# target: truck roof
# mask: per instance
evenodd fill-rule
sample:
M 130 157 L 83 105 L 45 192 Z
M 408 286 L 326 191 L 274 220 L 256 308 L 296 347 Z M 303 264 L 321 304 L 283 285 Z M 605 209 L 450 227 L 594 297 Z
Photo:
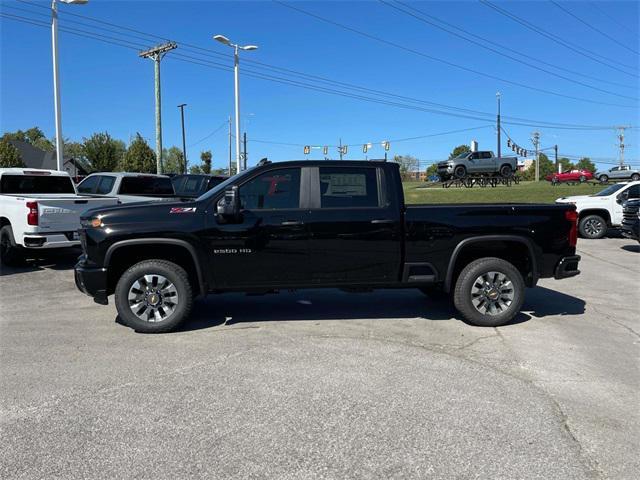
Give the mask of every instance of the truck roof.
M 395 164 L 395 162 L 386 161 L 382 159 L 378 160 L 313 160 L 300 159 L 296 160 L 276 161 L 257 166 L 279 165 L 296 166 L 357 166 L 371 165 L 391 164 Z
M 87 176 L 94 175 L 110 175 L 120 177 L 150 177 L 171 178 L 166 175 L 150 173 L 134 172 L 114 172 L 107 171 L 103 172 L 93 172 Z
M 27 168 L 0 168 L 0 175 L 11 173 L 9 174 L 32 175 L 60 176 L 70 177 L 69 176 L 68 172 L 64 171 L 50 170 L 45 169 Z

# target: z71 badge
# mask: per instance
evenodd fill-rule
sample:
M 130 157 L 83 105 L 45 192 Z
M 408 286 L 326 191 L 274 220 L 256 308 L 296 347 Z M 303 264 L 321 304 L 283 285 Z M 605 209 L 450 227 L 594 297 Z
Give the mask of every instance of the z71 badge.
M 196 211 L 196 207 L 172 207 L 170 211 L 171 214 L 190 213 L 195 213 Z

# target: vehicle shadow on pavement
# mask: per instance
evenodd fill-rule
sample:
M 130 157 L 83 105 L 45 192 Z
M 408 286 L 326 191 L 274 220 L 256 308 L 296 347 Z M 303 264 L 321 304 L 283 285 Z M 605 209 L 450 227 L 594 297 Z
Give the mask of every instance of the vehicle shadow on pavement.
M 23 265 L 15 267 L 8 267 L 0 264 L 0 276 L 8 276 L 21 273 L 39 271 L 47 269 L 56 270 L 69 270 L 73 268 L 81 252 L 79 249 L 66 249 L 63 251 L 59 250 L 50 252 L 44 251 L 38 252 L 37 257 L 28 258 Z
M 177 330 L 182 332 L 242 323 L 283 321 L 364 320 L 421 319 L 428 321 L 447 321 L 461 319 L 449 299 L 434 300 L 413 289 L 401 290 L 378 290 L 373 292 L 352 294 L 333 289 L 329 290 L 309 290 L 260 296 L 248 296 L 241 294 L 212 295 L 195 303 L 191 318 Z M 522 309 L 532 315 L 522 312 L 505 326 L 512 326 L 528 321 L 533 317 L 537 318 L 554 315 L 579 315 L 585 312 L 585 302 L 578 298 L 541 287 L 527 290 L 527 298 Z
M 549 316 L 581 315 L 585 313 L 586 302 L 579 298 L 553 290 L 538 286 L 532 289 L 527 290 L 525 301 L 522 310 L 526 312 L 530 312 L 533 317 L 539 318 Z
M 636 244 L 638 245 L 625 245 L 620 248 L 622 249 L 631 252 L 636 253 L 640 253 L 640 244 Z

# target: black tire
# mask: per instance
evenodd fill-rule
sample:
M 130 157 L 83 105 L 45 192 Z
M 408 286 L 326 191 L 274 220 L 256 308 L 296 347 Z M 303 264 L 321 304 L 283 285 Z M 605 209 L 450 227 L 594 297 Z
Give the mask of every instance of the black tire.
M 500 171 L 499 172 L 501 177 L 505 178 L 509 178 L 513 175 L 513 171 L 510 165 L 506 164 L 500 167 Z
M 599 182 L 602 183 L 607 183 L 609 179 L 610 178 L 606 175 L 600 175 L 598 178 Z
M 525 294 L 525 285 L 521 273 L 510 263 L 502 259 L 491 257 L 485 257 L 469 263 L 461 272 L 456 281 L 453 299 L 456 308 L 467 322 L 478 326 L 495 327 L 503 325 L 509 322 L 519 313 L 523 303 Z M 477 281 L 486 276 L 490 281 L 483 284 Z M 478 285 L 482 286 L 481 293 L 474 292 Z M 492 285 L 486 294 L 487 285 Z M 474 300 L 478 306 L 474 305 Z M 484 313 L 481 308 L 485 308 Z
M 582 174 L 579 178 L 579 182 L 582 183 L 586 182 L 586 177 L 583 175 Z
M 24 252 L 24 248 L 16 244 L 12 230 L 11 225 L 5 225 L 0 230 L 0 263 L 6 266 L 13 267 L 19 266 L 23 264 L 25 259 Z
M 636 181 L 640 180 L 640 175 L 639 173 L 635 173 L 631 175 L 631 179 L 632 181 Z
M 554 176 L 551 181 L 551 184 L 555 186 L 559 183 L 559 180 L 557 176 Z
M 590 239 L 599 239 L 604 237 L 607 231 L 607 223 L 605 219 L 599 215 L 588 215 L 580 219 L 578 225 L 579 231 L 582 237 Z
M 455 167 L 453 175 L 454 177 L 459 179 L 464 178 L 467 174 L 466 168 L 462 165 L 459 165 Z
M 119 279 L 115 291 L 115 302 L 118 313 L 123 323 L 134 329 L 135 331 L 145 333 L 162 333 L 172 331 L 189 317 L 193 303 L 193 293 L 187 272 L 177 264 L 168 261 L 157 259 L 152 259 L 139 262 L 128 269 Z M 129 296 L 130 291 L 134 290 L 134 285 L 146 275 L 158 278 L 164 277 L 175 288 L 175 295 L 162 294 L 161 285 L 148 285 L 142 293 L 145 304 L 140 307 L 137 314 L 150 316 L 154 310 L 159 312 L 160 317 L 163 313 L 167 316 L 158 321 L 145 320 L 137 316 L 130 305 Z M 152 298 L 159 301 L 154 306 L 148 308 L 144 305 L 152 305 L 147 300 Z M 171 306 L 175 298 L 175 306 Z M 157 296 L 153 297 L 154 292 Z M 172 308 L 171 312 L 167 313 Z

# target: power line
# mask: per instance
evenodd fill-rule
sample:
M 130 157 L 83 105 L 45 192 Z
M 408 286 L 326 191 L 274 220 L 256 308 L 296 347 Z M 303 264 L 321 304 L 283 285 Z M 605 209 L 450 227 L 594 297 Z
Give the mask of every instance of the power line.
M 520 87 L 539 92 L 560 97 L 589 103 L 626 108 L 635 108 L 634 106 L 608 103 L 585 98 L 568 95 L 553 91 L 509 80 L 445 60 L 405 46 L 368 33 L 343 24 L 292 5 L 278 0 L 271 0 L 285 7 L 299 12 L 303 14 L 359 35 L 376 41 L 440 63 L 495 80 Z
M 358 90 L 375 93 L 377 95 L 401 99 L 428 105 L 432 105 L 461 112 L 466 112 L 492 118 L 494 113 L 482 112 L 428 101 L 359 86 L 347 83 L 335 81 L 326 78 L 308 74 L 247 59 L 248 62 L 257 64 L 271 70 L 281 71 L 303 77 L 316 82 L 321 82 L 333 85 L 345 86 L 350 89 L 354 88 Z M 608 129 L 613 128 L 608 126 L 600 127 L 534 120 L 524 118 L 509 116 L 504 116 L 505 120 L 517 124 L 531 126 L 546 126 L 546 128 L 571 129 Z M 98 23 L 101 23 L 130 31 L 158 39 L 164 39 L 167 37 L 163 37 L 138 30 L 78 14 L 72 14 L 73 16 L 85 18 Z M 197 55 L 212 57 L 211 54 L 227 59 L 231 57 L 209 49 L 193 45 L 180 41 L 181 49 L 193 49 L 198 50 Z M 229 67 L 225 64 L 213 62 L 207 62 L 226 70 Z M 24 3 L 43 8 L 48 10 L 48 8 L 41 5 L 32 4 L 25 0 L 18 0 Z M 102 27 L 90 26 L 90 28 L 96 28 L 113 32 L 113 30 Z M 86 23 L 71 20 L 72 23 L 78 23 L 87 27 Z M 189 56 L 188 58 L 192 60 L 196 59 L 202 62 L 206 61 Z M 115 37 L 101 35 L 102 38 L 111 39 Z M 432 109 L 431 113 L 447 114 L 444 112 L 438 112 Z M 299 82 L 295 85 L 304 88 L 303 84 Z M 282 79 L 287 83 L 291 79 Z M 271 77 L 272 82 L 277 77 Z M 135 37 L 140 38 L 136 34 Z
M 551 71 L 505 53 L 495 48 L 483 44 L 475 39 L 476 38 L 505 50 L 509 50 L 519 55 L 537 62 L 552 66 L 554 68 L 564 70 L 565 69 L 516 51 L 510 48 L 469 32 L 460 27 L 451 24 L 426 13 L 412 6 L 399 1 L 394 2 L 402 6 L 400 7 L 385 0 L 377 0 L 381 3 L 387 6 L 414 18 L 417 20 L 446 32 L 458 38 L 479 46 L 496 54 L 517 62 L 518 64 L 525 65 L 537 71 L 541 71 L 564 80 L 601 92 L 620 97 L 638 101 L 637 97 L 633 97 L 606 90 L 567 76 Z M 447 28 L 423 17 L 427 17 L 451 27 Z M 585 76 L 584 74 L 568 70 L 571 74 Z M 461 32 L 468 36 L 473 38 L 468 38 L 460 33 Z M 626 88 L 637 88 L 628 86 Z M 406 10 L 409 9 L 416 13 Z
M 596 2 L 588 2 L 591 7 L 596 10 L 602 15 L 606 17 L 611 21 L 624 29 L 628 32 L 633 34 L 637 36 L 637 31 L 635 32 L 633 31 L 627 26 L 610 15 L 606 10 L 601 8 L 597 6 Z
M 592 25 L 579 17 L 569 10 L 564 7 L 560 4 L 554 0 L 550 0 L 548 1 L 567 14 L 596 32 L 620 46 L 628 50 L 637 55 L 640 54 L 638 51 L 631 48 L 620 42 L 616 39 Z
M 583 56 L 626 75 L 633 77 L 638 77 L 637 73 L 630 73 L 611 64 L 614 63 L 629 69 L 637 70 L 636 67 L 624 64 L 620 62 L 614 62 L 608 63 L 595 57 L 606 58 L 602 56 L 594 53 L 563 39 L 562 38 L 535 25 L 486 0 L 478 0 L 484 5 L 494 10 L 504 16 L 522 25 L 538 34 L 543 36 Z
M 222 124 L 209 134 L 208 135 L 193 143 L 187 146 L 190 148 L 206 140 L 211 137 L 219 131 L 225 126 L 227 125 L 227 121 L 225 120 Z
M 421 108 L 416 106 L 387 101 L 318 86 L 307 84 L 293 80 L 248 70 L 245 74 L 256 78 L 299 87 L 345 97 L 403 108 L 478 120 L 488 120 L 478 116 L 454 114 L 450 112 L 444 112 L 432 109 Z M 521 119 L 517 117 L 507 117 L 515 120 L 504 122 L 512 125 L 533 126 L 552 129 L 597 130 L 611 129 L 611 126 L 598 126 L 567 124 L 552 122 L 544 122 Z M 125 41 L 116 38 L 95 33 L 91 34 L 84 30 L 75 30 L 64 27 L 60 30 L 87 38 L 92 38 L 103 42 L 136 50 L 141 47 L 133 46 Z M 225 64 L 213 62 L 188 55 L 175 53 L 170 58 L 194 64 L 226 71 L 232 71 L 231 67 Z M 3 16 L 39 26 L 48 28 L 48 24 L 23 17 L 2 13 Z M 479 112 L 480 115 L 493 116 L 493 114 Z

